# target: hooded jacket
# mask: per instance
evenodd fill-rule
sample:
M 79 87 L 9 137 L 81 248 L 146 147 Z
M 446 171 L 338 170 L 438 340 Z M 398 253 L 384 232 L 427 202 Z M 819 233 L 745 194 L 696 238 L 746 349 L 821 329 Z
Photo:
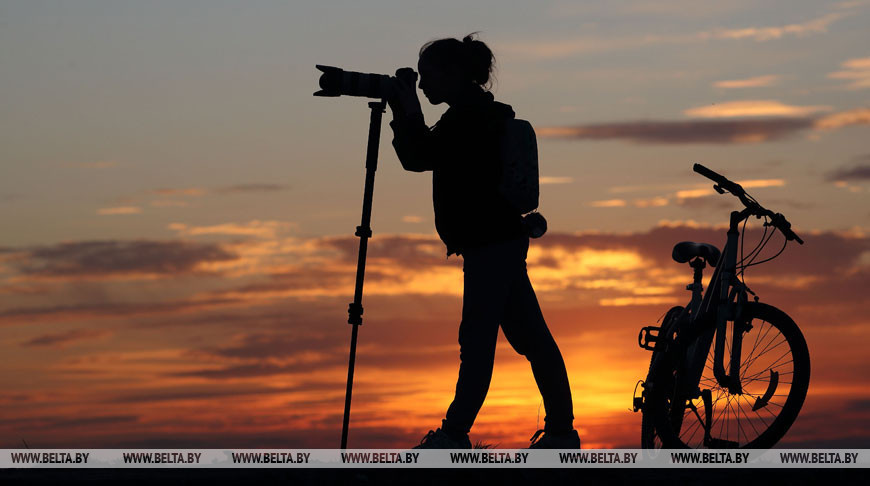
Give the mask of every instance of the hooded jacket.
M 501 134 L 507 120 L 514 118 L 515 114 L 511 106 L 494 101 L 493 94 L 479 89 L 470 96 L 466 103 L 450 107 L 431 129 L 426 126 L 422 114 L 406 118 L 396 118 L 390 124 L 394 132 L 393 146 L 401 163 L 406 170 L 418 172 L 433 171 L 433 198 L 436 230 L 447 248 L 447 254 L 461 254 L 463 250 L 524 236 L 522 217 L 501 194 L 498 188 L 502 170 L 502 162 L 499 152 Z

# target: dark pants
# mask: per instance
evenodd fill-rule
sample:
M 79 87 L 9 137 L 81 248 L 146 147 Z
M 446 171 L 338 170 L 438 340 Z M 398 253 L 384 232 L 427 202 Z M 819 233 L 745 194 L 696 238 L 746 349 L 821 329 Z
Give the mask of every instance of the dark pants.
M 455 396 L 447 412 L 445 427 L 455 434 L 468 433 L 483 403 L 491 381 L 499 324 L 512 348 L 529 360 L 538 387 L 542 395 L 546 413 L 545 430 L 554 433 L 564 433 L 573 429 L 573 411 L 571 394 L 565 365 L 557 345 L 547 327 L 526 271 L 526 259 L 529 242 L 528 237 L 463 251 L 464 289 L 462 319 L 459 331 L 460 355 L 461 361 Z

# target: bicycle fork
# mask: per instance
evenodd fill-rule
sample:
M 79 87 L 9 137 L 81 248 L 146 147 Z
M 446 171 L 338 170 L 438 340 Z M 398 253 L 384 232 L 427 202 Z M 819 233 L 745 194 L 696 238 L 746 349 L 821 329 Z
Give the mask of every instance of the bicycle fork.
M 750 329 L 751 324 L 743 322 L 742 314 L 747 298 L 747 289 L 736 276 L 737 249 L 739 237 L 738 224 L 748 217 L 747 210 L 732 212 L 723 262 L 724 266 L 720 274 L 719 289 L 719 299 L 716 315 L 713 372 L 716 381 L 731 394 L 742 394 L 740 375 L 740 368 L 742 348 L 742 335 Z M 728 373 L 726 373 L 724 365 L 726 334 L 728 320 L 732 320 L 734 324 L 732 335 Z

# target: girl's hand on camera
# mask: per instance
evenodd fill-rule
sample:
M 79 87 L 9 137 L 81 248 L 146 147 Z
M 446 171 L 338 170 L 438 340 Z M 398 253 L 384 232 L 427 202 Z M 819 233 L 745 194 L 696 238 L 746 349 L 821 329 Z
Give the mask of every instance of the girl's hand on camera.
M 393 85 L 393 94 L 388 98 L 388 103 L 393 111 L 395 117 L 403 117 L 407 118 L 418 114 L 422 114 L 422 109 L 416 91 L 415 87 L 409 85 L 401 79 L 396 77 L 392 77 Z

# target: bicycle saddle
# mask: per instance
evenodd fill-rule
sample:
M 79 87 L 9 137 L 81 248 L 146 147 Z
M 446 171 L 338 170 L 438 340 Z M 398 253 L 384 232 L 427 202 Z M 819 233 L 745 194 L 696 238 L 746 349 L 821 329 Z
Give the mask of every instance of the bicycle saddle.
M 705 243 L 699 243 L 686 241 L 675 244 L 672 254 L 672 258 L 679 263 L 685 263 L 696 257 L 702 257 L 710 266 L 715 267 L 720 257 L 720 250 L 713 245 Z

